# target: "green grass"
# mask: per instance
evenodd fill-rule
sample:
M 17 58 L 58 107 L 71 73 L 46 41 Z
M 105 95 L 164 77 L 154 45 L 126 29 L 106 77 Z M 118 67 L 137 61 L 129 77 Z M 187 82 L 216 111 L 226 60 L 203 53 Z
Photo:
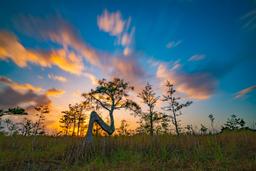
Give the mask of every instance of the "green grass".
M 81 138 L 65 137 L 48 137 L 44 136 L 38 137 L 25 137 L 19 136 L 7 137 L 0 134 L 0 170 L 69 170 L 160 170 L 250 170 L 256 170 L 256 133 L 248 131 L 239 131 L 237 132 L 227 132 L 218 135 L 196 136 L 183 135 L 178 137 L 168 135 L 151 137 L 147 136 L 119 137 L 113 137 L 99 138 L 95 139 L 93 143 L 89 144 L 84 147 L 81 146 Z

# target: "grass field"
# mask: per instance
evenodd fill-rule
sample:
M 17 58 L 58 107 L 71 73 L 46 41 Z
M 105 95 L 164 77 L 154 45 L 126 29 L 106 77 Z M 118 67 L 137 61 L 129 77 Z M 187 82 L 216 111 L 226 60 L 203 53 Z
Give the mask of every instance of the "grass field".
M 190 135 L 174 136 L 169 135 L 149 137 L 150 136 L 116 137 L 96 138 L 93 143 L 83 147 L 81 145 L 81 138 L 67 137 L 49 137 L 45 136 L 31 137 L 16 136 L 8 137 L 0 135 L 0 170 L 10 170 L 14 171 L 19 170 L 92 170 L 233 170 L 256 170 L 256 133 L 249 131 L 239 131 L 237 132 L 226 132 L 216 135 L 194 136 Z

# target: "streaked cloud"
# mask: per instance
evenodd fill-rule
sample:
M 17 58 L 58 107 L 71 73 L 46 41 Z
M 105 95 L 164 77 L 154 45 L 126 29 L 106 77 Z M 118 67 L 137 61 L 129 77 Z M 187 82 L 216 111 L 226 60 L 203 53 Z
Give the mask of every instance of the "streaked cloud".
M 128 47 L 126 47 L 123 52 L 124 57 L 125 56 L 129 56 L 132 52 L 132 49 Z
M 104 11 L 101 15 L 97 17 L 97 23 L 99 28 L 104 31 L 110 33 L 108 34 L 115 35 L 113 36 L 119 35 L 123 32 L 125 25 L 125 23 L 122 18 L 120 12 L 117 12 L 111 13 L 106 10 L 104 10 Z
M 22 93 L 22 92 L 17 91 L 10 87 L 6 87 L 8 88 L 1 89 L 0 92 L 0 108 L 6 108 L 20 106 L 25 106 L 29 108 L 29 107 L 34 106 L 49 104 L 51 103 L 51 101 L 47 96 L 43 94 L 39 94 L 31 90 Z
M 183 93 L 192 98 L 200 100 L 204 100 L 209 98 L 213 93 L 216 87 L 216 80 L 206 73 L 192 73 L 194 74 L 186 73 L 181 73 L 176 70 L 167 69 L 169 68 L 164 64 L 160 64 L 157 69 L 156 76 L 156 77 L 162 81 L 162 84 L 165 84 L 165 81 L 168 80 L 173 84 L 174 84 L 179 93 L 180 92 Z
M 80 74 L 84 68 L 83 64 L 81 60 L 74 52 L 70 52 L 67 50 L 63 49 L 51 50 L 47 51 L 28 49 L 23 46 L 16 37 L 15 35 L 9 32 L 5 31 L 1 31 L 0 34 L 0 59 L 5 60 L 11 59 L 9 60 L 11 60 L 20 67 L 25 68 L 23 67 L 27 67 L 28 63 L 39 65 L 42 67 L 49 67 L 56 66 L 65 71 L 74 74 Z
M 60 17 L 51 17 L 46 19 L 42 18 L 35 17 L 29 16 L 25 16 L 18 18 L 15 22 L 19 30 L 23 31 L 29 35 L 47 40 L 47 41 L 50 40 L 63 46 L 64 49 L 70 49 L 74 50 L 73 54 L 77 54 L 80 56 L 84 57 L 89 63 L 94 65 L 99 66 L 101 61 L 104 56 L 91 47 L 83 40 L 79 34 L 79 31 L 75 30 L 71 25 Z
M 101 15 L 97 17 L 97 22 L 99 29 L 110 34 L 110 35 L 118 37 L 117 38 L 117 44 L 123 46 L 123 55 L 125 56 L 129 56 L 132 52 L 132 45 L 134 40 L 135 27 L 131 27 L 131 17 L 130 17 L 126 20 L 122 19 L 121 13 L 119 11 L 115 12 L 112 13 L 105 9 Z
M 130 58 L 126 58 L 122 57 L 124 58 L 113 58 L 112 62 L 112 66 L 109 68 L 110 72 L 111 70 L 110 75 L 117 77 L 123 78 L 123 79 L 127 80 L 134 85 L 139 86 L 141 86 L 141 81 L 144 81 L 147 77 L 146 71 L 142 69 L 143 68 L 139 65 L 138 61 L 131 57 Z
M 63 46 L 64 49 L 71 49 L 76 52 L 73 54 L 78 54 L 85 57 L 93 66 L 97 66 L 101 71 L 112 76 L 118 74 L 124 78 L 124 76 L 128 76 L 130 80 L 134 80 L 139 78 L 142 72 L 143 72 L 138 63 L 137 60 L 132 57 L 129 59 L 125 59 L 125 56 L 131 54 L 132 50 L 130 47 L 133 41 L 131 37 L 132 37 L 135 31 L 135 28 L 130 29 L 131 18 L 125 21 L 121 20 L 124 24 L 124 28 L 120 30 L 120 45 L 124 45 L 124 54 L 117 54 L 113 55 L 106 53 L 97 51 L 90 47 L 81 39 L 76 30 L 72 28 L 69 24 L 60 17 L 51 18 L 44 20 L 41 18 L 37 18 L 28 16 L 26 17 L 21 17 L 17 23 L 22 30 L 28 34 L 32 36 L 41 38 L 45 40 L 50 40 L 59 44 Z M 84 67 L 81 68 L 78 74 L 81 74 L 89 78 L 94 85 L 96 82 L 96 77 L 91 73 L 83 71 Z M 111 14 L 108 12 L 104 12 L 101 17 L 102 17 L 105 19 L 109 19 L 109 16 L 105 18 L 104 15 L 115 15 L 114 19 L 122 19 L 120 13 Z M 110 17 L 111 20 L 114 17 Z M 122 38 L 124 40 L 121 42 Z M 122 68 L 120 67 L 122 64 Z
M 130 34 L 126 33 L 122 36 L 121 40 L 121 44 L 124 46 L 130 45 L 132 41 L 132 33 Z
M 242 27 L 245 29 L 253 30 L 256 29 L 256 9 L 252 10 L 247 13 L 240 18 L 244 23 Z
M 254 86 L 251 86 L 247 88 L 240 90 L 242 91 L 237 92 L 235 98 L 237 99 L 242 97 L 246 95 L 255 90 L 256 90 L 256 85 L 252 85 Z
M 178 41 L 172 41 L 167 43 L 166 48 L 170 49 L 176 47 L 182 43 L 182 41 L 180 40 Z
M 124 56 L 128 56 L 132 54 L 133 50 L 132 47 L 134 43 L 134 39 L 135 27 L 132 28 L 130 32 L 128 32 L 129 28 L 129 26 L 127 26 L 128 28 L 126 29 L 127 31 L 123 33 L 122 37 L 121 38 L 121 44 L 124 48 L 123 53 Z M 130 18 L 129 22 L 131 20 Z
M 93 85 L 98 85 L 98 78 L 94 75 L 93 74 L 88 72 L 84 72 L 82 75 L 83 75 L 88 78 L 89 78 L 89 79 Z
M 51 80 L 55 80 L 61 82 L 66 82 L 67 80 L 65 77 L 53 74 L 48 74 L 48 78 L 53 79 Z
M 192 56 L 187 60 L 190 61 L 199 61 L 205 59 L 205 55 L 201 54 L 197 54 Z
M 60 89 L 52 88 L 50 89 L 49 89 L 44 93 L 48 96 L 56 96 L 54 97 L 59 96 L 65 93 L 65 91 Z
M 27 83 L 23 84 L 22 84 L 15 82 L 9 78 L 1 76 L 0 77 L 0 83 L 4 84 L 8 86 L 17 91 L 27 91 L 32 90 L 30 91 L 38 92 L 42 90 L 42 88 L 38 87 L 32 85 Z

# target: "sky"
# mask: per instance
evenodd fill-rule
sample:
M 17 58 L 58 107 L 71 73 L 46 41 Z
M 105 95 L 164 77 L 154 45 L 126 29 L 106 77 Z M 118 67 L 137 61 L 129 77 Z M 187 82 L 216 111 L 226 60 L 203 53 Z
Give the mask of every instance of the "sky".
M 26 108 L 37 105 L 46 104 L 51 105 L 51 113 L 47 120 L 49 128 L 57 128 L 61 111 L 67 109 L 69 104 L 79 103 L 83 100 L 81 94 L 95 88 L 98 79 L 118 77 L 125 79 L 136 88 L 131 97 L 136 98 L 136 94 L 149 82 L 160 97 L 165 91 L 164 86 L 167 79 L 174 84 L 178 94 L 184 100 L 192 100 L 193 104 L 184 110 L 181 119 L 183 125 L 189 124 L 198 125 L 202 124 L 209 125 L 208 115 L 212 113 L 216 119 L 216 124 L 221 126 L 231 114 L 235 114 L 245 119 L 249 126 L 256 120 L 256 27 L 256 0 L 208 0 L 193 0 L 127 1 L 123 0 L 81 1 L 9 1 L 2 0 L 0 7 L 0 108 L 4 108 L 19 106 Z M 128 111 L 119 111 L 114 115 L 118 126 L 121 119 L 126 119 L 132 128 L 136 128 L 136 118 L 130 115 Z M 159 101 L 158 105 L 159 111 L 164 103 Z

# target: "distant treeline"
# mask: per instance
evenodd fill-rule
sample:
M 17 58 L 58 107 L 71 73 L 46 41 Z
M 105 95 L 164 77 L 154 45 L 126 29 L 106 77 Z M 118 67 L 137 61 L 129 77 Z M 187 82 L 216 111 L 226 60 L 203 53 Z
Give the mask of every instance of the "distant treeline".
M 215 129 L 215 118 L 213 114 L 208 115 L 211 124 L 209 128 L 202 124 L 198 127 L 192 125 L 182 126 L 179 116 L 182 115 L 182 109 L 191 105 L 192 101 L 182 101 L 182 98 L 176 95 L 176 91 L 173 84 L 168 81 L 166 83 L 166 92 L 159 97 L 153 89 L 151 84 L 147 83 L 142 91 L 137 93 L 137 96 L 140 100 L 140 105 L 129 98 L 129 92 L 135 89 L 122 79 L 115 78 L 110 81 L 104 79 L 99 80 L 97 88 L 81 95 L 85 98 L 80 104 L 69 105 L 68 110 L 62 111 L 62 115 L 59 120 L 61 131 L 55 134 L 57 135 L 74 136 L 85 136 L 92 116 L 92 111 L 96 112 L 96 118 L 95 122 L 93 121 L 93 127 L 92 132 L 94 136 L 104 136 L 111 135 L 128 136 L 138 134 L 156 135 L 167 134 L 174 134 L 178 135 L 183 134 L 201 135 L 210 134 L 215 134 L 227 130 L 249 129 L 243 119 L 234 114 L 230 116 L 220 130 Z M 34 108 L 35 113 L 33 115 L 35 119 L 31 120 L 26 117 L 20 123 L 15 123 L 9 119 L 2 119 L 2 116 L 7 115 L 28 115 L 25 109 L 19 107 L 0 110 L 0 132 L 10 135 L 18 134 L 26 136 L 37 135 L 44 135 L 48 133 L 45 130 L 45 120 L 50 112 L 48 105 L 42 105 Z M 130 130 L 128 122 L 126 120 L 122 120 L 119 128 L 115 130 L 113 114 L 115 110 L 122 109 L 122 108 L 130 110 L 133 115 L 138 118 L 138 127 L 134 130 Z M 110 115 L 104 122 L 101 118 L 101 114 L 106 109 Z M 251 126 L 251 129 L 255 129 L 256 123 Z M 160 107 L 156 105 L 162 102 Z

